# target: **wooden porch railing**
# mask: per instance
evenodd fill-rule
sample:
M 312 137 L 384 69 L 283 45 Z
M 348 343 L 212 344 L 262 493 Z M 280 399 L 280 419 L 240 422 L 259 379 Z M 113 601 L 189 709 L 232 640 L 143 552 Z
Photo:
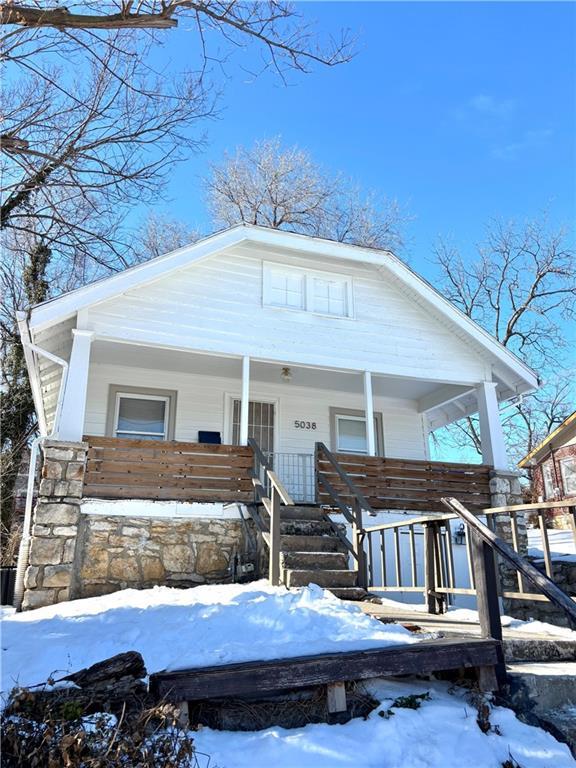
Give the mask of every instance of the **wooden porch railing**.
M 269 546 L 269 581 L 272 586 L 277 586 L 281 583 L 280 574 L 281 570 L 280 555 L 280 540 L 281 504 L 290 505 L 295 504 L 268 462 L 266 457 L 253 437 L 248 439 L 248 444 L 253 453 L 252 483 L 254 487 L 254 501 L 263 505 L 269 515 L 269 525 L 266 525 L 256 507 L 249 507 L 252 516 L 262 533 Z
M 360 492 L 372 509 L 407 510 L 430 512 L 443 512 L 441 498 L 454 495 L 470 508 L 476 510 L 488 507 L 491 500 L 489 486 L 491 466 L 401 459 L 334 453 L 333 457 L 352 483 L 355 489 Z M 354 494 L 349 485 L 341 476 L 327 456 L 325 449 L 317 454 L 316 467 L 348 506 L 352 506 Z M 330 495 L 324 483 L 319 490 L 319 503 L 330 503 Z
M 251 447 L 190 443 L 174 441 L 167 442 L 87 436 L 83 438 L 89 445 L 83 495 L 89 497 L 115 499 L 140 499 L 196 501 L 251 501 L 253 496 L 251 470 L 253 463 L 253 453 Z
M 571 507 L 572 520 L 576 520 L 576 505 L 563 502 L 511 506 L 485 509 L 486 525 L 455 498 L 444 499 L 444 506 L 450 509 L 451 513 L 440 515 L 414 517 L 392 523 L 370 526 L 365 528 L 368 565 L 368 586 L 378 592 L 419 592 L 425 597 L 429 613 L 443 613 L 450 595 L 464 595 L 477 596 L 484 591 L 483 583 L 487 577 L 490 583 L 491 600 L 500 597 L 518 600 L 552 601 L 569 615 L 570 621 L 576 621 L 576 604 L 554 583 L 553 562 L 550 549 L 549 531 L 543 524 L 540 529 L 544 558 L 544 574 L 519 552 L 519 534 L 518 515 L 525 510 L 537 511 L 541 521 L 547 509 L 559 506 Z M 488 556 L 487 547 L 506 561 L 516 573 L 517 588 L 500 590 L 492 580 L 493 565 L 482 566 Z M 466 555 L 466 576 L 458 575 L 455 565 L 454 535 L 462 538 Z M 496 533 L 496 517 L 510 519 L 512 546 L 507 545 Z M 451 521 L 460 519 L 462 523 L 462 531 L 455 531 L 451 526 Z M 416 542 L 421 535 L 423 539 L 423 547 L 418 547 Z M 572 529 L 576 546 L 576 523 Z M 488 571 L 488 576 L 483 575 L 481 567 Z

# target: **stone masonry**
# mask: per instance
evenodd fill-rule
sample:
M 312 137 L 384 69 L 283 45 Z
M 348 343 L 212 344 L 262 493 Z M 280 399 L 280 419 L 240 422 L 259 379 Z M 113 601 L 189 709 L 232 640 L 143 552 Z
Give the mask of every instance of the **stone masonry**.
M 244 538 L 241 520 L 203 518 L 187 519 L 134 518 L 119 516 L 82 515 L 80 519 L 77 556 L 75 565 L 76 579 L 73 589 L 73 597 L 86 597 L 99 595 L 130 587 L 145 588 L 160 584 L 181 587 L 190 587 L 200 584 L 227 581 L 233 555 L 244 550 Z
M 43 445 L 43 463 L 37 503 L 34 514 L 29 562 L 25 577 L 24 610 L 69 600 L 73 573 L 86 457 L 88 446 L 84 443 L 71 443 L 59 441 L 46 441 Z

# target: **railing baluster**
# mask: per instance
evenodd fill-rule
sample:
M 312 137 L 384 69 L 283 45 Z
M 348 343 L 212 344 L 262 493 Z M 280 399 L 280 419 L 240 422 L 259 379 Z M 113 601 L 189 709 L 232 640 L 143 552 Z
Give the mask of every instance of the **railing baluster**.
M 409 541 L 410 545 L 411 565 L 411 576 L 412 586 L 415 587 L 417 586 L 417 576 L 416 557 L 415 534 L 414 529 L 414 525 L 409 525 Z
M 386 552 L 385 531 L 381 529 L 380 534 L 381 563 L 382 586 L 385 587 L 387 586 L 386 561 Z
M 552 571 L 551 556 L 548 535 L 546 524 L 546 514 L 544 510 L 540 509 L 538 511 L 539 526 L 542 539 L 546 575 L 550 578 L 552 577 Z
M 471 540 L 471 532 L 469 527 L 465 525 L 465 538 L 469 579 L 470 588 L 475 590 L 475 581 L 474 572 L 472 551 Z
M 368 569 L 369 579 L 368 586 L 374 586 L 374 577 L 373 558 L 372 535 L 368 533 L 367 537 L 368 547 Z
M 400 533 L 398 528 L 394 528 L 394 541 L 395 563 L 396 586 L 400 587 L 402 586 L 402 576 L 401 561 L 400 538 Z
M 424 524 L 424 533 L 425 539 L 424 546 L 425 558 L 424 562 L 425 580 L 425 596 L 428 613 L 435 614 L 441 613 L 441 601 L 438 597 L 436 590 L 437 585 L 436 580 L 435 543 L 434 524 L 429 522 Z
M 515 552 L 519 553 L 519 539 L 517 515 L 516 511 L 511 511 L 510 514 L 512 541 L 512 545 Z M 521 573 L 517 570 L 516 574 L 519 591 L 522 595 L 525 591 L 524 579 Z
M 450 522 L 446 520 L 445 527 L 445 541 L 447 565 L 447 586 L 453 590 L 455 587 L 455 572 L 454 565 L 453 544 L 451 534 Z M 448 595 L 448 601 L 449 605 L 452 602 L 453 596 Z

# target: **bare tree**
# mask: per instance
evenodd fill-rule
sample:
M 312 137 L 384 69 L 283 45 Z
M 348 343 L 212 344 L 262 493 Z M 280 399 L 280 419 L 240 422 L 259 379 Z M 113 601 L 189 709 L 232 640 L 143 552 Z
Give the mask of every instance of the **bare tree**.
M 201 237 L 199 231 L 191 227 L 182 221 L 164 214 L 152 211 L 138 229 L 132 249 L 136 261 L 145 261 L 160 256 L 193 243 Z
M 225 155 L 224 162 L 211 166 L 211 175 L 205 184 L 210 212 L 216 226 L 230 226 L 241 222 L 273 227 L 370 247 L 397 249 L 402 247 L 402 216 L 396 201 L 378 200 L 374 195 L 362 196 L 355 185 L 341 176 L 330 175 L 314 162 L 307 152 L 297 147 L 284 148 L 279 136 L 256 144 L 250 149 L 239 147 L 234 155 Z
M 86 0 L 66 9 L 54 0 L 7 1 L 0 4 L 0 25 L 2 29 L 2 59 L 5 66 L 1 144 L 3 188 L 0 203 L 0 221 L 3 242 L 0 271 L 7 298 L 1 316 L 4 399 L 12 424 L 3 447 L 15 462 L 33 421 L 33 412 L 16 331 L 14 312 L 31 301 L 22 289 L 23 277 L 38 247 L 51 253 L 43 275 L 53 295 L 139 260 L 126 219 L 133 204 L 157 203 L 174 164 L 203 147 L 205 120 L 214 114 L 216 82 L 235 51 L 251 46 L 262 52 L 261 69 L 270 68 L 282 78 L 290 71 L 306 72 L 314 63 L 332 66 L 351 57 L 348 37 L 320 46 L 315 32 L 289 4 L 274 2 L 185 2 L 181 0 L 100 1 Z M 151 65 L 167 33 L 181 21 L 194 33 L 193 55 L 186 72 L 177 71 L 164 55 L 160 72 Z
M 503 410 L 503 421 L 511 456 L 515 461 L 529 451 L 573 410 L 574 388 L 573 353 L 565 329 L 573 321 L 576 304 L 576 257 L 566 244 L 566 233 L 562 230 L 551 232 L 545 221 L 536 221 L 521 227 L 512 223 L 492 222 L 487 231 L 485 242 L 480 245 L 475 257 L 467 258 L 445 242 L 440 242 L 435 252 L 443 294 L 470 317 L 489 331 L 501 344 L 517 354 L 538 372 L 544 385 L 538 392 L 517 400 Z M 444 445 L 472 446 L 480 453 L 480 436 L 476 418 L 468 418 L 439 433 L 438 438 Z

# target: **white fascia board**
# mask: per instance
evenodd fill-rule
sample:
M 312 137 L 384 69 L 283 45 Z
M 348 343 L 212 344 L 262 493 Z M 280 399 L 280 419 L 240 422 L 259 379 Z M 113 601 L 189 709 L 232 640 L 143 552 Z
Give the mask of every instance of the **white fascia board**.
M 533 371 L 477 324 L 448 301 L 427 282 L 408 267 L 390 251 L 372 249 L 270 228 L 242 224 L 210 236 L 195 243 L 126 270 L 103 280 L 39 305 L 31 311 L 30 327 L 37 330 L 59 321 L 86 307 L 106 300 L 133 288 L 153 281 L 169 273 L 246 241 L 277 248 L 286 249 L 329 258 L 371 264 L 387 271 L 419 295 L 430 305 L 454 323 L 493 355 L 505 366 L 513 371 L 524 383 L 523 392 L 538 388 L 538 377 Z

